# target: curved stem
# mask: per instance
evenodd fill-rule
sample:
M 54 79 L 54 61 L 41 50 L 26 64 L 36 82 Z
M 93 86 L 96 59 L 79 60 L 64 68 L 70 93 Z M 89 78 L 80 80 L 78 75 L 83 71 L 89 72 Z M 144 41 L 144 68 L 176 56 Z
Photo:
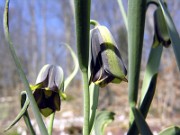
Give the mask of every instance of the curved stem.
M 73 59 L 74 64 L 74 68 L 72 73 L 65 79 L 64 86 L 64 91 L 65 91 L 70 83 L 77 73 L 79 69 L 78 60 L 76 55 L 72 49 L 68 44 L 64 43 L 62 44 L 66 44 L 64 45 L 68 48 Z
M 31 90 L 25 74 L 23 70 L 19 60 L 17 56 L 11 40 L 9 33 L 8 17 L 9 7 L 9 0 L 6 0 L 6 3 L 4 13 L 4 17 L 3 21 L 4 25 L 4 30 L 5 36 L 9 46 L 10 51 L 15 63 L 19 74 L 23 83 L 24 83 L 28 97 L 30 101 L 34 115 L 38 124 L 39 128 L 41 132 L 41 134 L 46 135 L 48 135 L 47 130 L 40 114 L 38 107 Z
M 61 92 L 61 89 L 60 92 L 60 96 L 63 98 L 61 99 L 66 99 L 66 94 L 64 93 L 67 88 L 68 87 L 70 83 L 73 79 L 77 73 L 79 69 L 79 65 L 77 57 L 75 53 L 71 47 L 67 43 L 63 43 L 63 41 L 61 44 L 66 46 L 68 50 L 69 50 L 74 63 L 74 69 L 73 70 L 64 81 L 64 86 L 63 84 L 64 87 Z
M 36 134 L 30 120 L 28 112 L 26 111 L 23 117 L 27 127 L 29 130 L 31 135 L 36 135 Z
M 15 125 L 25 114 L 26 113 L 29 106 L 30 101 L 29 100 L 27 97 L 26 93 L 27 92 L 23 91 L 21 93 L 21 109 L 19 113 L 12 122 L 4 131 L 6 132 L 7 131 Z
M 126 30 L 128 30 L 127 16 L 123 5 L 122 0 L 116 0 L 118 1 L 118 5 L 119 5 L 122 16 L 125 24 Z
M 50 121 L 48 129 L 48 134 L 51 135 L 52 135 L 53 125 L 55 114 L 56 113 L 52 113 L 50 116 Z
M 84 80 L 83 84 L 84 82 L 84 95 L 83 93 L 84 103 L 83 107 L 84 109 L 84 118 L 83 131 L 83 135 L 89 135 L 89 120 L 90 106 L 89 90 L 88 79 L 88 74 L 86 73 L 82 73 L 83 77 L 83 82 Z
M 147 2 L 147 9 L 149 6 L 150 5 L 152 4 L 158 7 L 159 5 L 159 3 L 158 2 L 154 0 L 151 0 Z
M 28 112 L 28 109 L 27 111 L 30 102 L 29 101 L 28 97 L 25 91 L 22 91 L 21 94 L 21 108 L 25 108 L 23 107 L 26 106 L 28 107 L 24 110 L 26 110 L 23 116 L 23 118 L 27 127 L 29 130 L 31 135 L 36 135 L 36 134 L 32 125 L 31 122 Z
M 94 20 L 90 20 L 90 24 L 96 27 L 96 26 L 100 25 L 98 21 Z

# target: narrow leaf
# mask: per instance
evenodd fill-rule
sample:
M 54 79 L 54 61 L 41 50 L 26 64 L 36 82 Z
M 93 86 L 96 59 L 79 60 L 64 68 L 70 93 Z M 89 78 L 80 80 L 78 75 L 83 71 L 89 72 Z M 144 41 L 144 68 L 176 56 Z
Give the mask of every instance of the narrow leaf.
M 173 127 L 168 127 L 168 128 L 160 132 L 159 135 L 179 135 L 180 133 L 180 127 L 176 126 L 171 126 Z
M 22 106 L 20 107 L 22 107 L 19 113 L 16 117 L 12 122 L 5 130 L 6 131 L 12 128 L 21 118 L 26 112 L 29 105 L 29 103 L 30 103 L 28 98 L 26 98 L 26 99 L 23 104 L 23 101 L 21 104 Z M 21 94 L 21 99 L 25 93 L 26 94 L 24 90 Z
M 180 40 L 179 35 L 177 31 L 174 23 L 168 10 L 162 0 L 158 0 L 159 3 L 165 19 L 167 26 L 169 34 L 172 44 L 176 59 L 179 70 L 180 70 L 180 44 L 179 46 Z
M 145 120 L 146 117 L 150 106 L 155 92 L 156 83 L 157 79 L 157 74 L 155 74 L 152 78 L 150 82 L 148 90 L 141 105 L 139 109 L 142 114 Z M 136 135 L 139 133 L 139 132 L 136 125 L 135 121 L 134 120 L 130 128 L 129 129 L 128 133 L 126 134 L 128 135 L 133 135 L 131 134 Z
M 114 112 L 102 111 L 98 113 L 95 120 L 94 130 L 96 135 L 104 135 L 104 131 L 107 125 L 113 121 L 114 119 L 115 112 L 114 114 Z
M 89 39 L 90 21 L 90 10 L 91 0 L 74 0 L 75 9 L 75 13 L 76 31 L 76 40 L 77 50 L 79 65 L 82 72 L 87 72 L 88 68 L 88 64 L 89 50 Z
M 90 122 L 89 127 L 90 132 L 91 132 L 94 122 L 96 114 L 97 106 L 98 106 L 99 92 L 99 86 L 94 84 L 95 83 L 91 83 L 89 90 L 90 88 L 90 108 L 91 106 L 90 111 L 90 121 L 89 124 Z
M 73 59 L 74 64 L 74 68 L 71 74 L 65 79 L 64 86 L 64 92 L 68 86 L 77 73 L 79 68 L 78 61 L 77 57 L 75 53 L 72 49 L 68 44 L 65 44 L 68 49 L 69 50 L 71 55 Z
M 146 67 L 145 74 L 143 81 L 142 89 L 141 98 L 141 105 L 143 100 L 147 92 L 151 81 L 153 76 L 158 73 L 158 71 L 160 63 L 162 52 L 163 48 L 162 45 L 157 46 L 159 47 L 154 48 L 152 47 L 150 52 L 148 62 Z
M 160 60 L 162 53 L 163 48 L 162 45 L 156 45 L 158 46 L 154 48 L 154 44 L 156 44 L 156 40 L 154 40 L 149 56 L 145 72 L 145 75 L 143 81 L 141 97 L 140 107 L 139 107 L 141 112 L 144 117 L 145 118 L 146 118 L 148 111 L 154 95 L 156 86 L 156 82 L 158 70 L 159 68 Z M 133 122 L 130 128 L 129 127 L 128 135 L 134 134 L 138 134 L 137 126 L 136 125 L 134 121 Z
M 121 0 L 117 0 L 119 6 L 123 19 L 126 29 L 127 30 L 128 30 L 127 19 L 127 17 L 124 6 L 123 5 L 123 1 Z
M 140 133 L 142 134 L 140 135 L 153 135 L 150 129 L 143 116 L 139 110 L 134 107 L 132 107 L 132 111 L 134 115 L 136 124 Z

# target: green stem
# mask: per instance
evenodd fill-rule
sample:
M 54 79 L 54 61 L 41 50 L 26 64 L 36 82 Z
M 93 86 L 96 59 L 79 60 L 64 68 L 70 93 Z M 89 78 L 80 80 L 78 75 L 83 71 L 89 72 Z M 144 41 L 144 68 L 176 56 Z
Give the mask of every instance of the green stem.
M 28 112 L 27 113 L 27 110 L 23 116 L 25 122 L 27 127 L 29 130 L 31 135 L 36 135 L 36 134 L 30 120 Z
M 117 0 L 118 2 L 118 6 L 119 4 L 120 9 L 124 22 L 126 29 L 127 31 L 128 29 L 127 16 L 124 8 L 122 0 Z
M 23 116 L 24 116 L 27 111 L 27 110 L 29 106 L 30 101 L 29 100 L 27 97 L 27 95 L 25 91 L 22 91 L 21 94 L 21 109 L 17 116 L 15 118 L 9 126 L 4 130 L 5 132 L 12 128 L 22 117 Z
M 36 134 L 31 123 L 30 116 L 29 118 L 28 109 L 27 111 L 29 104 L 29 100 L 25 91 L 22 91 L 21 94 L 21 109 L 22 109 L 26 106 L 28 107 L 25 109 L 25 113 L 23 114 L 23 118 L 27 127 L 29 130 L 31 135 L 36 135 Z
M 50 121 L 48 129 L 48 134 L 51 135 L 52 135 L 53 125 L 55 114 L 56 113 L 52 113 L 50 116 Z
M 146 0 L 129 0 L 128 3 L 128 55 L 129 61 L 128 72 L 129 70 L 128 77 L 129 86 L 128 90 L 129 98 L 129 103 L 131 107 L 131 108 L 135 106 L 136 106 L 138 94 L 138 87 L 140 70 L 141 60 L 142 50 L 143 44 L 144 28 L 145 20 L 146 4 Z M 130 122 L 131 124 L 134 118 L 132 112 L 130 112 Z
M 69 50 L 73 60 L 74 64 L 74 69 L 72 73 L 65 79 L 64 84 L 64 91 L 65 91 L 70 83 L 77 73 L 79 69 L 78 60 L 76 56 L 76 55 L 72 49 L 68 44 L 64 43 L 63 43 Z
M 91 109 L 90 112 L 90 116 L 89 131 L 90 129 L 89 133 L 91 133 L 92 127 L 93 127 L 96 114 L 97 106 L 98 106 L 99 92 L 99 86 L 95 85 L 96 84 L 91 84 L 90 87 L 90 96 L 91 100 L 90 98 L 91 103 L 90 105 Z
M 100 25 L 98 21 L 94 20 L 90 20 L 90 24 L 95 26 L 95 27 L 99 25 Z
M 11 40 L 9 33 L 8 19 L 9 5 L 9 0 L 6 0 L 6 3 L 4 13 L 4 20 L 3 18 L 4 28 L 5 36 L 9 46 L 10 51 L 15 63 L 19 74 L 25 86 L 27 94 L 31 104 L 34 115 L 38 124 L 39 128 L 41 132 L 41 134 L 46 135 L 48 135 L 47 130 L 41 116 L 35 100 L 31 90 L 29 86 L 29 84 L 26 77 L 24 72 L 22 68 L 19 60 L 17 56 Z
M 75 6 L 75 11 L 76 29 L 76 34 L 77 38 L 76 40 L 78 59 L 80 68 L 82 72 L 84 87 L 84 122 L 83 131 L 83 135 L 89 135 L 89 103 L 90 105 L 89 98 L 89 91 L 88 78 L 88 74 L 89 56 L 89 41 L 90 23 L 90 12 L 91 0 L 74 0 Z
M 89 120 L 90 106 L 89 90 L 88 79 L 88 74 L 86 73 L 82 73 L 83 77 L 84 85 L 84 92 L 83 97 L 84 95 L 83 99 L 84 97 L 84 106 L 83 104 L 84 112 L 84 120 L 83 131 L 83 135 L 89 135 L 90 130 L 89 129 Z

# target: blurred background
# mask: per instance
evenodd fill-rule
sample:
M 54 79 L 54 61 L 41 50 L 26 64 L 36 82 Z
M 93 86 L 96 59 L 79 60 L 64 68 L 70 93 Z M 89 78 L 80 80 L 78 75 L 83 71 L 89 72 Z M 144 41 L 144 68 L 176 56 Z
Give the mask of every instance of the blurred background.
M 73 69 L 72 59 L 68 51 L 62 43 L 67 43 L 76 51 L 74 11 L 74 0 L 46 0 L 42 1 L 34 0 L 12 0 L 10 3 L 10 23 L 10 34 L 18 56 L 20 59 L 24 70 L 30 83 L 34 84 L 39 71 L 44 64 L 58 64 L 63 68 L 66 78 Z M 180 124 L 180 75 L 175 60 L 172 47 L 164 48 L 160 66 L 156 93 L 147 118 L 148 123 L 155 134 L 165 127 L 176 124 Z M 24 87 L 20 79 L 4 38 L 3 27 L 3 13 L 5 2 L 5 0 L 0 0 L 0 134 L 8 135 L 17 134 L 29 134 L 26 128 L 23 120 L 21 120 L 9 131 L 5 133 L 3 131 L 8 125 L 13 120 L 20 110 L 20 104 L 19 100 L 20 94 Z M 70 134 L 81 134 L 82 120 L 82 89 L 81 76 L 80 71 L 67 90 L 68 99 L 66 101 L 62 101 L 61 110 L 56 115 L 53 134 L 57 135 Z M 128 84 L 124 82 L 118 85 L 111 84 L 100 90 L 100 99 L 98 109 L 101 110 L 105 109 L 116 113 L 115 120 L 107 127 L 106 132 L 107 135 L 114 135 L 125 134 L 128 128 L 128 115 L 129 110 L 128 105 L 128 94 L 127 90 Z M 127 33 L 117 0 L 110 1 L 108 0 L 92 0 L 91 11 L 91 19 L 95 19 L 101 24 L 107 26 L 112 33 L 119 47 L 123 59 L 128 67 L 127 46 Z M 140 89 L 143 78 L 148 56 L 153 39 L 154 29 L 153 14 L 156 7 L 151 5 L 147 10 L 146 17 L 144 43 L 142 59 Z M 167 4 L 179 34 L 180 32 L 180 25 L 179 21 L 180 15 L 180 0 L 167 0 Z M 33 124 L 36 129 L 38 129 L 37 124 L 36 124 L 30 107 L 29 109 Z M 127 11 L 127 1 L 123 0 L 126 11 Z M 49 119 L 45 119 L 46 124 L 48 123 Z

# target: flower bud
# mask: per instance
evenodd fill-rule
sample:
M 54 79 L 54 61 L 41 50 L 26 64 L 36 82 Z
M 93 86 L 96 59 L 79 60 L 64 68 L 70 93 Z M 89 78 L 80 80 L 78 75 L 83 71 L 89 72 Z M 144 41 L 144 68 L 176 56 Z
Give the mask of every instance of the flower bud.
M 168 47 L 170 47 L 168 46 L 172 43 L 171 42 L 168 31 L 165 19 L 163 15 L 162 11 L 160 7 L 159 7 L 155 10 L 154 15 L 154 23 L 155 31 L 154 40 L 159 40 L 157 41 L 163 45 L 163 46 Z
M 127 75 L 127 71 L 122 60 L 120 53 L 116 44 L 109 30 L 104 26 L 98 26 L 91 30 L 91 54 L 92 56 L 90 68 L 91 72 L 90 82 L 93 82 L 101 87 L 103 87 L 107 85 L 109 83 L 119 83 L 122 81 L 126 81 L 127 83 L 127 79 L 124 77 Z
M 61 67 L 60 66 L 50 65 L 48 64 L 43 67 L 39 73 L 36 81 L 36 85 L 31 87 L 33 91 L 33 94 L 39 108 L 41 113 L 46 117 L 53 113 L 53 112 L 61 110 L 60 109 L 61 102 L 60 95 L 60 91 L 63 90 L 64 78 L 63 71 Z

